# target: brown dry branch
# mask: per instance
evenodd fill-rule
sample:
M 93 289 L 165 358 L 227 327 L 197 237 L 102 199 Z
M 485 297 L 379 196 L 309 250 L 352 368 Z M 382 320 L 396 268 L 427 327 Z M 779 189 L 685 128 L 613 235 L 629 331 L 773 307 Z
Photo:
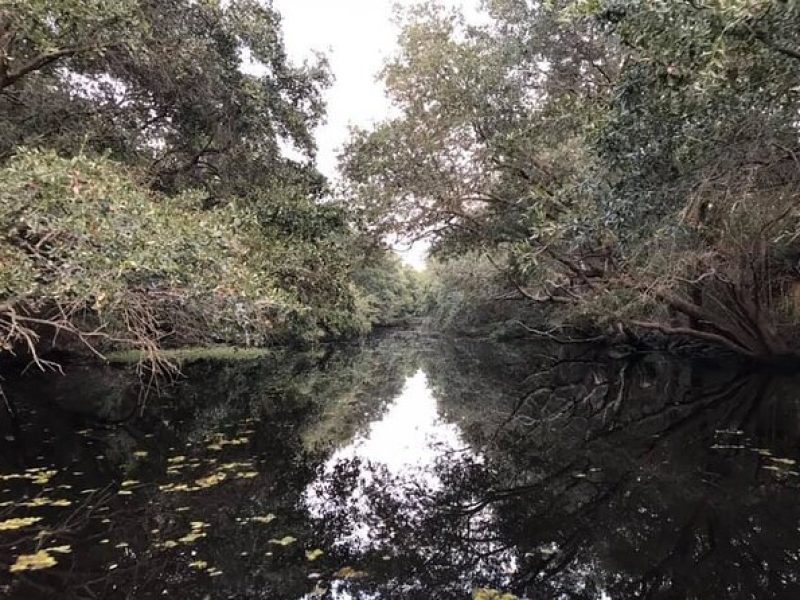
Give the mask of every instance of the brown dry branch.
M 143 399 L 152 390 L 158 388 L 162 380 L 175 378 L 179 373 L 179 366 L 163 356 L 161 343 L 166 334 L 161 332 L 152 305 L 140 295 L 128 294 L 122 312 L 125 331 L 122 335 L 109 333 L 107 322 L 92 326 L 80 315 L 87 311 L 83 303 L 76 302 L 69 304 L 57 303 L 48 310 L 41 306 L 35 309 L 21 302 L 15 303 L 8 301 L 0 305 L 0 348 L 12 355 L 18 353 L 21 347 L 30 361 L 24 370 L 35 367 L 44 372 L 49 370 L 63 372 L 60 364 L 42 357 L 42 345 L 47 338 L 53 347 L 60 335 L 76 341 L 100 360 L 105 361 L 104 350 L 110 346 L 129 348 L 140 351 L 141 357 L 137 364 L 137 374 L 144 385 L 142 389 Z

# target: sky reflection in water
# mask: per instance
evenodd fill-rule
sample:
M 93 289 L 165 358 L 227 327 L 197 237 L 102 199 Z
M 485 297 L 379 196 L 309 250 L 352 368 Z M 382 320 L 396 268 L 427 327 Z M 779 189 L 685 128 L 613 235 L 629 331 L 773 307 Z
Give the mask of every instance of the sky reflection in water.
M 421 369 L 407 379 L 400 394 L 389 404 L 381 415 L 350 443 L 334 452 L 321 469 L 320 475 L 306 490 L 304 502 L 312 518 L 323 520 L 333 504 L 340 510 L 345 506 L 348 513 L 348 526 L 339 530 L 335 544 L 358 554 L 378 550 L 385 539 L 376 535 L 372 525 L 381 518 L 375 511 L 367 488 L 377 484 L 405 509 L 409 510 L 409 519 L 425 518 L 414 501 L 420 497 L 432 497 L 444 485 L 436 469 L 446 460 L 450 465 L 459 460 L 481 465 L 482 459 L 465 440 L 459 427 L 445 420 L 426 373 Z M 346 497 L 332 497 L 326 484 L 337 475 L 337 466 L 357 462 L 360 468 L 355 485 Z M 497 544 L 491 542 L 475 544 L 475 550 L 493 554 L 495 564 L 501 563 L 510 576 L 516 565 L 514 553 L 496 548 Z M 488 507 L 473 515 L 465 530 L 478 523 L 483 531 L 491 530 L 494 512 Z M 348 600 L 354 597 L 345 587 L 343 581 L 332 580 L 329 592 L 334 600 Z M 362 594 L 358 598 L 370 599 L 383 597 L 379 594 Z M 475 563 L 475 575 L 482 571 L 482 560 Z M 471 594 L 468 585 L 464 590 L 465 597 Z M 465 503 L 475 498 L 462 498 Z M 303 597 L 309 599 L 316 597 L 312 594 Z M 425 554 L 426 550 L 420 547 L 420 553 Z
M 342 532 L 337 542 L 353 549 L 368 550 L 372 541 L 370 520 L 373 516 L 368 495 L 364 491 L 365 486 L 375 483 L 376 471 L 389 476 L 383 480 L 392 482 L 394 495 L 401 499 L 410 484 L 431 492 L 440 488 L 441 482 L 435 471 L 436 464 L 444 458 L 457 460 L 464 457 L 477 458 L 462 437 L 459 428 L 443 419 L 425 373 L 420 370 L 407 379 L 399 396 L 390 403 L 379 419 L 372 422 L 364 433 L 359 435 L 350 443 L 334 452 L 321 470 L 320 477 L 309 486 L 304 498 L 310 514 L 316 518 L 325 517 L 326 506 L 333 501 L 326 493 L 325 483 L 328 478 L 335 476 L 336 466 L 357 460 L 362 465 L 356 486 L 346 500 L 352 515 L 351 530 Z

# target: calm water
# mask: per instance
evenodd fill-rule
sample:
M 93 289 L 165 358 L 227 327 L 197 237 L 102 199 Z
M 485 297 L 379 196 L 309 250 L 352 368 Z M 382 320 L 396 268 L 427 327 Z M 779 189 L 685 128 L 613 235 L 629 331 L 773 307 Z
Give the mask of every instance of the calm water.
M 597 350 L 480 344 L 429 339 L 409 334 L 389 337 L 364 345 L 257 361 L 186 366 L 183 379 L 139 409 L 136 379 L 124 370 L 72 367 L 65 376 L 33 376 L 3 383 L 20 412 L 16 426 L 4 413 L 0 442 L 0 598 L 262 598 L 266 599 L 505 598 L 799 598 L 800 588 L 800 379 L 651 356 L 631 360 L 611 359 Z

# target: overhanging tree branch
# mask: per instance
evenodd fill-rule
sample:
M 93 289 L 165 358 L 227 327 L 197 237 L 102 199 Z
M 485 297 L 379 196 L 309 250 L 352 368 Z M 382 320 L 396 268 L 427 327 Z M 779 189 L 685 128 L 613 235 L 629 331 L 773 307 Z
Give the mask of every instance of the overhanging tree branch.
M 58 60 L 90 49 L 93 46 L 70 46 L 42 54 L 30 60 L 15 70 L 7 70 L 4 63 L 0 63 L 0 90 L 15 83 L 23 77 L 48 65 Z

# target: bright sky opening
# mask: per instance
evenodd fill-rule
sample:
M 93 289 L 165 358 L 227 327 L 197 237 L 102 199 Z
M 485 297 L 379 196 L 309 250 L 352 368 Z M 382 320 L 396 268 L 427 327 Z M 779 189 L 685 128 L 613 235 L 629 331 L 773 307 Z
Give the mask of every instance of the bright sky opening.
M 396 52 L 399 29 L 393 21 L 394 6 L 407 7 L 422 3 L 418 0 L 273 0 L 273 4 L 282 16 L 286 48 L 292 60 L 298 63 L 314 57 L 314 52 L 323 52 L 328 58 L 335 81 L 326 94 L 328 110 L 327 122 L 315 132 L 318 148 L 318 166 L 325 175 L 334 180 L 338 178 L 337 155 L 347 139 L 350 126 L 368 127 L 390 116 L 392 108 L 382 83 L 377 80 L 377 76 L 386 60 Z M 424 268 L 427 245 L 424 241 L 410 245 L 399 245 L 395 248 L 405 262 L 418 269 Z M 444 4 L 462 7 L 467 14 L 475 12 L 480 0 L 450 0 Z

